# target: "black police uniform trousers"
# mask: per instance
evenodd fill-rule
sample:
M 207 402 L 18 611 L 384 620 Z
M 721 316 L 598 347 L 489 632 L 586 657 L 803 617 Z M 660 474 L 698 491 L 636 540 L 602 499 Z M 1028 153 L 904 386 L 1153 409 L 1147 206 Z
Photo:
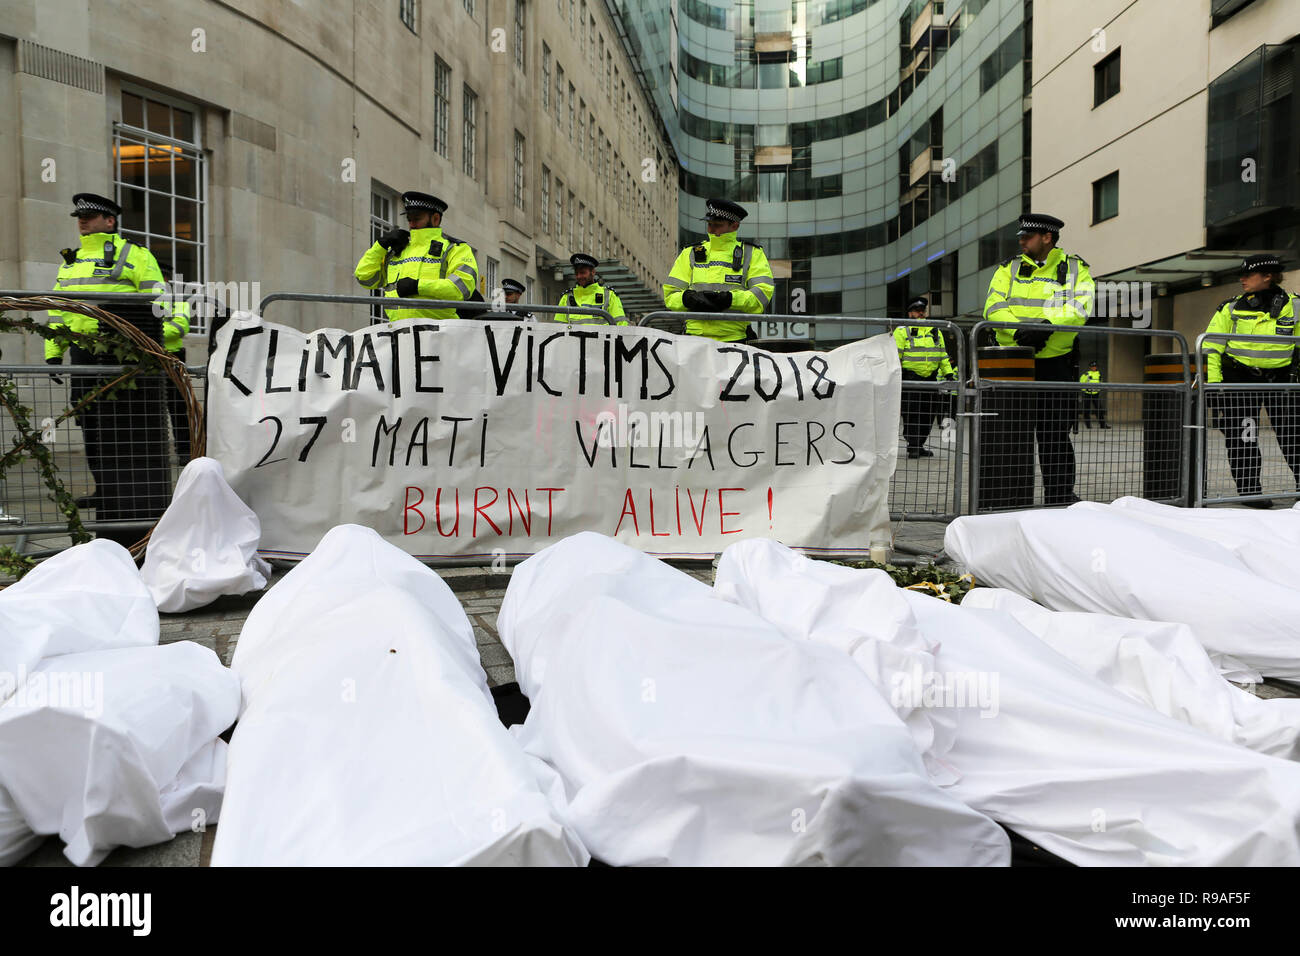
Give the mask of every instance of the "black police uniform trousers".
M 1048 506 L 1070 503 L 1074 496 L 1075 470 L 1075 450 L 1069 438 L 1069 429 L 1076 423 L 1078 414 L 1078 394 L 1070 390 L 1032 392 L 1032 418 L 1044 491 L 1044 504 Z M 1076 354 L 1072 352 L 1061 356 L 1035 359 L 1035 378 L 1041 382 L 1078 382 Z
M 1266 409 L 1284 458 L 1294 477 L 1300 483 L 1300 424 L 1297 420 L 1297 403 L 1290 390 L 1237 390 L 1219 393 L 1219 426 L 1223 432 L 1229 465 L 1239 495 L 1261 494 L 1261 454 L 1259 448 L 1260 408 Z M 1228 383 L 1271 383 L 1288 381 L 1291 368 L 1258 369 L 1243 365 L 1224 355 L 1222 362 L 1223 382 Z
M 909 389 L 904 387 L 901 393 L 901 414 L 903 425 L 903 434 L 909 450 L 920 450 L 928 437 L 935 419 L 942 416 L 946 402 L 946 395 L 938 390 Z M 901 370 L 903 381 L 937 381 L 938 369 L 927 376 L 905 368 Z
M 1105 424 L 1105 407 L 1101 400 L 1102 396 L 1098 394 L 1089 394 L 1085 393 L 1082 397 L 1082 414 L 1085 425 L 1089 425 L 1094 414 L 1100 424 Z

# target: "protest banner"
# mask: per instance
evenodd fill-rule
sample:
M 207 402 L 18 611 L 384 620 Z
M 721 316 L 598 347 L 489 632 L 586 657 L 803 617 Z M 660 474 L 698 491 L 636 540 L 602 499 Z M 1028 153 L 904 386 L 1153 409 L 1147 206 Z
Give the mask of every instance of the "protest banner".
M 420 559 L 524 556 L 579 531 L 596 531 L 662 557 L 708 557 L 743 537 L 766 536 L 813 553 L 862 553 L 889 541 L 887 493 L 896 458 L 900 370 L 892 337 L 879 336 L 825 352 L 774 354 L 740 344 L 673 335 L 652 328 L 411 319 L 352 332 L 329 329 L 304 332 L 239 312 L 219 332 L 208 364 L 208 453 L 222 463 L 228 482 L 261 519 L 263 556 L 304 556 L 335 524 L 361 523 Z

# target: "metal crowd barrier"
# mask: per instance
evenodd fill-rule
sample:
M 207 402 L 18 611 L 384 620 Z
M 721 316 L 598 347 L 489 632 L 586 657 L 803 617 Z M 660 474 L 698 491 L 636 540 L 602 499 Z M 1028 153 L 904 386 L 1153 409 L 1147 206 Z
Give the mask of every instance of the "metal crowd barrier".
M 1300 384 L 1291 381 L 1291 369 L 1284 365 L 1279 371 L 1280 381 L 1250 380 L 1256 376 L 1244 366 L 1236 365 L 1236 374 L 1244 379 L 1238 382 L 1208 383 L 1201 374 L 1195 394 L 1199 469 L 1195 483 L 1195 506 L 1276 499 L 1300 500 Z M 1204 358 L 1208 342 L 1220 342 L 1226 351 L 1227 340 L 1295 345 L 1294 336 L 1203 333 L 1196 340 L 1196 354 Z M 1233 364 L 1225 355 L 1222 360 L 1225 371 Z
M 264 316 L 268 306 L 276 302 L 288 301 L 310 303 L 365 305 L 368 309 L 377 308 L 415 308 L 467 310 L 492 314 L 483 318 L 510 318 L 503 311 L 511 313 L 580 314 L 606 319 L 606 324 L 614 325 L 617 321 L 606 310 L 598 308 L 544 305 L 531 303 L 502 304 L 500 308 L 490 302 L 383 297 L 368 295 L 344 295 L 293 293 L 273 293 L 264 297 L 258 305 L 258 314 Z M 388 322 L 386 318 L 372 319 L 368 318 L 368 324 L 380 324 Z
M 97 493 L 95 500 L 80 512 L 86 529 L 134 543 L 152 526 L 168 504 L 181 469 L 191 456 L 189 427 L 182 393 L 163 375 L 137 378 L 136 388 L 119 390 L 114 398 L 97 401 L 80 414 L 55 424 L 60 415 L 75 404 L 74 394 L 84 394 L 123 371 L 123 365 L 0 365 L 0 377 L 16 385 L 21 403 L 33 410 L 32 423 L 42 428 L 42 442 L 49 450 L 65 488 L 76 498 Z M 26 459 L 10 470 L 0 485 L 0 539 L 18 538 L 15 550 L 23 551 L 35 536 L 67 536 L 67 522 L 57 508 L 33 461 Z M 11 449 L 18 434 L 9 415 L 0 414 L 0 448 Z M 206 384 L 206 366 L 187 366 L 197 398 L 202 402 Z
M 973 365 L 973 432 L 970 447 L 970 513 L 1066 505 L 1077 499 L 1109 502 L 1126 494 L 1186 506 L 1192 494 L 1190 476 L 1195 447 L 1192 395 L 1192 371 L 1186 339 L 1175 331 L 1083 325 L 1070 328 L 1080 334 L 1105 338 L 1133 336 L 1170 340 L 1177 349 L 1167 349 L 1172 380 L 1161 381 L 1080 383 L 1078 367 L 1067 381 L 1035 381 L 1033 351 L 1023 346 L 978 348 L 981 334 L 998 329 L 1062 331 L 1057 324 L 980 321 L 970 330 L 976 359 Z M 1091 428 L 1078 420 L 1085 391 L 1100 392 L 1099 410 L 1110 429 Z
M 946 343 L 955 342 L 956 358 L 953 365 L 958 377 L 951 381 L 902 380 L 898 462 L 891 479 L 890 502 L 892 520 L 950 520 L 963 513 L 963 458 L 967 440 L 966 383 L 968 372 L 967 348 L 962 332 L 952 321 L 937 319 L 918 320 L 856 316 L 829 316 L 801 314 L 769 314 L 742 316 L 735 313 L 693 313 L 663 310 L 645 314 L 638 324 L 644 326 L 654 319 L 668 318 L 710 321 L 737 321 L 744 317 L 751 321 L 872 326 L 884 334 L 902 326 L 922 326 L 940 329 Z M 907 457 L 905 432 L 923 436 L 923 446 L 933 454 L 915 458 Z M 763 342 L 748 342 L 758 348 L 766 347 Z

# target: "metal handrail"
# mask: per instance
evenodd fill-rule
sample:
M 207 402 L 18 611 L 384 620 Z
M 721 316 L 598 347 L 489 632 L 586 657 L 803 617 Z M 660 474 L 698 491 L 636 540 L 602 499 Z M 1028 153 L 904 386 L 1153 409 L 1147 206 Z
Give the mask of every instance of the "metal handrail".
M 468 309 L 472 311 L 495 312 L 506 310 L 513 312 L 540 312 L 546 314 L 580 314 L 606 318 L 608 325 L 614 325 L 616 321 L 605 309 L 585 307 L 555 306 L 530 303 L 503 303 L 499 308 L 496 303 L 460 300 L 443 300 L 385 297 L 366 295 L 340 295 L 305 293 L 277 292 L 265 296 L 258 305 L 257 314 L 264 315 L 267 305 L 279 301 L 295 301 L 313 303 L 352 304 L 386 308 L 437 308 Z

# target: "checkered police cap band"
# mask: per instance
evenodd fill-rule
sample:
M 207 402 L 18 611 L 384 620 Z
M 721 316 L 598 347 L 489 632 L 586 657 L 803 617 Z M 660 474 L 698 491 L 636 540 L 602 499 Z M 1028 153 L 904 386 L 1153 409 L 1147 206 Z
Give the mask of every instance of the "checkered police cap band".
M 1244 274 L 1255 272 L 1280 272 L 1282 268 L 1281 260 L 1276 255 L 1257 255 L 1244 258 L 1240 271 Z
M 120 215 L 120 208 L 99 199 L 79 197 L 74 198 L 75 210 L 70 214 L 75 217 L 88 216 L 98 214 L 110 215 L 115 217 Z

